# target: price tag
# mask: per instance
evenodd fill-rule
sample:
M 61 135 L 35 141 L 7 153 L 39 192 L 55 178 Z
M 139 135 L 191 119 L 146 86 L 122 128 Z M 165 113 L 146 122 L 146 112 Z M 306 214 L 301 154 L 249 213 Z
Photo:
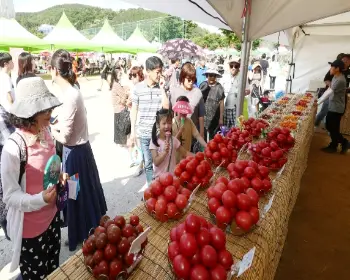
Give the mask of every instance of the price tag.
M 150 233 L 151 227 L 148 227 L 145 231 L 138 236 L 132 243 L 130 248 L 128 254 L 136 254 L 140 252 L 141 251 L 141 247 L 142 243 L 146 241 L 149 231 Z
M 201 186 L 200 183 L 193 191 L 190 197 L 189 197 L 187 206 L 185 207 L 184 212 L 186 212 L 189 208 L 197 192 Z
M 256 248 L 257 247 L 253 247 L 249 252 L 245 254 L 240 264 L 239 270 L 237 276 L 238 277 L 240 276 L 251 267 L 253 260 Z

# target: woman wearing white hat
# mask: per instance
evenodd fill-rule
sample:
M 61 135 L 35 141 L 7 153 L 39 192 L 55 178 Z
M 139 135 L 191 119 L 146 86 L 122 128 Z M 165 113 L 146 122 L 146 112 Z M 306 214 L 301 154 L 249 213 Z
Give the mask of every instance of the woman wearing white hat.
M 205 104 L 205 110 L 204 125 L 209 135 L 209 140 L 206 134 L 204 139 L 208 141 L 212 139 L 223 124 L 224 106 L 224 98 L 225 100 L 224 90 L 223 86 L 217 82 L 217 78 L 222 78 L 221 74 L 216 70 L 216 65 L 210 65 L 204 74 L 202 74 L 206 76 L 207 80 L 201 83 L 199 87 L 202 92 L 203 97 Z
M 8 209 L 7 220 L 7 228 L 9 236 L 13 244 L 13 255 L 10 270 L 14 271 L 19 265 L 23 279 L 43 279 L 59 266 L 60 239 L 60 224 L 59 213 L 56 205 L 57 195 L 56 186 L 44 190 L 44 170 L 48 161 L 55 153 L 55 146 L 48 130 L 52 110 L 62 104 L 47 88 L 44 81 L 38 77 L 32 77 L 21 80 L 18 84 L 16 92 L 16 98 L 10 110 L 10 122 L 17 128 L 4 145 L 1 160 L 1 174 L 3 186 L 3 200 Z M 67 174 L 61 174 L 62 184 L 67 178 Z

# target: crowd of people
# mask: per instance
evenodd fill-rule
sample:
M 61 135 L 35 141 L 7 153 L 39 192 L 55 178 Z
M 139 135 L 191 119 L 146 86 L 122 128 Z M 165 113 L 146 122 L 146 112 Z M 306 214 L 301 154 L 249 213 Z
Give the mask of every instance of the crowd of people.
M 79 74 L 79 65 L 65 49 L 54 52 L 46 68 L 52 79 L 62 93 L 59 98 L 51 93 L 42 78 L 36 76 L 35 58 L 29 53 L 20 53 L 18 60 L 18 77 L 14 86 L 10 74 L 15 66 L 9 53 L 0 52 L 0 142 L 1 164 L 0 207 L 0 222 L 7 238 L 13 245 L 12 271 L 19 266 L 22 279 L 43 279 L 58 267 L 61 244 L 60 227 L 68 227 L 68 240 L 64 243 L 72 252 L 86 238 L 90 229 L 97 226 L 102 215 L 106 213 L 107 207 L 97 167 L 89 141 L 87 114 L 77 78 Z M 173 172 L 177 163 L 184 157 L 204 149 L 206 145 L 223 126 L 231 127 L 235 125 L 240 76 L 240 60 L 233 59 L 227 63 L 228 72 L 221 74 L 216 65 L 202 60 L 182 63 L 177 59 L 172 60 L 166 69 L 160 57 L 152 56 L 146 60 L 144 66 L 139 64 L 129 65 L 119 59 L 112 65 L 107 63 L 103 54 L 100 59 L 101 90 L 108 79 L 114 113 L 114 143 L 131 152 L 136 149 L 140 152 L 142 160 L 131 164 L 137 166 L 135 177 L 145 172 L 147 184 L 164 172 Z M 262 82 L 266 77 L 268 64 L 254 62 L 249 79 L 249 88 L 247 98 L 253 102 L 262 98 Z M 47 189 L 43 187 L 44 168 L 53 154 L 58 154 L 63 162 L 59 185 Z M 79 173 L 80 194 L 74 199 L 61 200 L 67 193 L 67 178 Z

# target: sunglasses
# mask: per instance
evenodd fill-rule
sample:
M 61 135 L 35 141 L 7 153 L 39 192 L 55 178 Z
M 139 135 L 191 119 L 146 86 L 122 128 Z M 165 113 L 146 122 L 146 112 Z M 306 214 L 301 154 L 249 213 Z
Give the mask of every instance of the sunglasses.
M 241 67 L 237 64 L 233 64 L 235 65 L 230 65 L 230 68 L 232 69 L 235 68 L 233 69 L 238 69 Z
M 136 78 L 137 76 L 138 75 L 134 73 L 130 73 L 129 75 L 129 79 Z

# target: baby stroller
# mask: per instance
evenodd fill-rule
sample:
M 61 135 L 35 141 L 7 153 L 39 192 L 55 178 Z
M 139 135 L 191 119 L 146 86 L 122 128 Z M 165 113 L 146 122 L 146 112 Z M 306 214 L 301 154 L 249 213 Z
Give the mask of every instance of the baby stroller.
M 259 113 L 263 112 L 264 110 L 268 108 L 268 106 L 270 106 L 272 102 L 271 102 L 269 98 L 269 93 L 271 93 L 267 90 L 265 91 L 264 92 L 264 93 L 262 97 L 259 97 Z

